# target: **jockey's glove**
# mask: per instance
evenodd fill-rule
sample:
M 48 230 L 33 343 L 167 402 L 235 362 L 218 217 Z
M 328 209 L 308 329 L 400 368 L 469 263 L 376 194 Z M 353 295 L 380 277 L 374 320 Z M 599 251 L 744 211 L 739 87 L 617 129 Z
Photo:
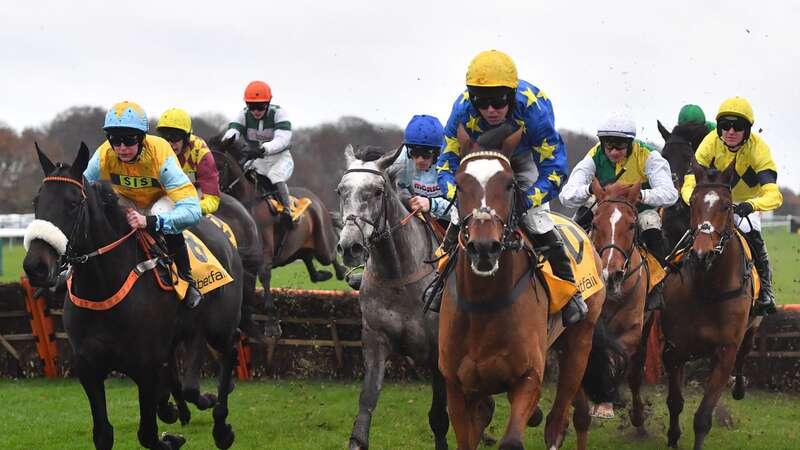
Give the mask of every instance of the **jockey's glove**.
M 234 140 L 239 138 L 240 133 L 237 129 L 231 128 L 226 131 L 222 138 L 223 141 L 233 138 Z
M 263 145 L 258 147 L 251 146 L 242 150 L 244 154 L 248 159 L 253 159 L 258 158 L 264 155 L 265 151 Z
M 754 208 L 751 203 L 747 202 L 743 202 L 735 205 L 734 211 L 738 216 L 743 218 L 754 212 Z
M 152 234 L 158 231 L 158 216 L 154 215 L 149 215 L 145 217 L 147 225 L 146 226 L 146 230 Z

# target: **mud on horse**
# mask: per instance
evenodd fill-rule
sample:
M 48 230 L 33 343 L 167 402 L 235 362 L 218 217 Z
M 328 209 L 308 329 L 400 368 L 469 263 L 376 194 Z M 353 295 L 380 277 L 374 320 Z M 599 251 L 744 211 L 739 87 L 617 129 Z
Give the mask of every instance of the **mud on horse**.
M 547 351 L 550 345 L 548 333 L 549 301 L 545 286 L 534 273 L 537 269 L 530 249 L 519 240 L 518 217 L 514 207 L 517 195 L 514 175 L 506 154 L 481 148 L 498 148 L 508 133 L 500 128 L 484 133 L 476 147 L 465 153 L 456 176 L 458 211 L 463 223 L 454 274 L 446 281 L 439 322 L 439 367 L 446 381 L 449 413 L 460 450 L 476 449 L 486 423 L 479 413 L 479 409 L 493 393 L 507 392 L 511 407 L 508 425 L 499 445 L 500 449 L 521 449 L 527 423 L 538 424 L 542 412 L 538 409 Z M 546 448 L 559 448 L 564 441 L 570 404 L 576 405 L 573 417 L 580 449 L 586 449 L 590 420 L 587 396 L 582 387 L 582 379 L 604 379 L 610 372 L 608 359 L 600 357 L 587 367 L 595 327 L 605 300 L 605 288 L 586 299 L 589 310 L 586 318 L 563 330 L 556 345 L 561 351 L 558 387 L 553 407 L 547 418 L 545 437 Z M 599 270 L 601 263 L 597 254 L 587 241 L 587 255 Z M 606 401 L 605 393 L 599 389 L 588 392 L 595 401 Z M 604 339 L 594 339 L 594 349 L 599 353 L 604 351 Z M 563 329 L 559 318 L 552 322 L 557 331 Z
M 711 358 L 711 372 L 705 386 L 704 395 L 694 416 L 695 449 L 700 449 L 712 425 L 712 413 L 733 369 L 737 377 L 733 390 L 734 399 L 740 399 L 745 395 L 741 372 L 745 357 L 752 345 L 753 330 L 760 319 L 750 319 L 749 314 L 754 295 L 751 274 L 751 264 L 746 257 L 745 244 L 736 231 L 734 221 L 731 184 L 735 176 L 734 161 L 723 171 L 706 169 L 695 162 L 692 167 L 697 183 L 690 201 L 690 223 L 691 235 L 687 242 L 687 255 L 678 273 L 669 275 L 665 282 L 665 293 L 666 306 L 661 315 L 661 324 L 666 342 L 662 357 L 669 381 L 668 405 L 670 416 L 668 446 L 677 447 L 681 432 L 679 417 L 684 405 L 682 390 L 685 362 L 700 358 Z

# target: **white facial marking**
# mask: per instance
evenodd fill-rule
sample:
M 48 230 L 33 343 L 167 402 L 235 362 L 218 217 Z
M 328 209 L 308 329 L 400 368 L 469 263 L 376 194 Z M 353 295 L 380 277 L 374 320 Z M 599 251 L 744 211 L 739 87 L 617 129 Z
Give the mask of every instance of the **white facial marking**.
M 713 191 L 709 191 L 704 197 L 704 201 L 707 205 L 708 208 L 711 208 L 720 199 L 719 195 L 715 192 Z
M 700 233 L 712 235 L 715 229 L 713 225 L 708 221 L 705 221 L 699 225 L 698 226 L 698 230 Z
M 499 267 L 499 259 L 495 260 L 494 264 L 491 270 L 487 271 L 482 271 L 477 268 L 477 263 L 471 262 L 470 266 L 474 274 L 483 277 L 487 277 L 492 276 L 498 271 Z
M 481 203 L 482 208 L 486 206 L 485 199 L 486 183 L 497 173 L 503 171 L 503 165 L 496 159 L 479 159 L 477 160 L 469 161 L 464 172 L 476 179 L 484 191 Z
M 611 231 L 611 245 L 615 244 L 615 230 L 617 222 L 622 218 L 622 214 L 617 207 L 615 208 L 610 217 Z M 607 260 L 606 266 L 608 266 L 610 263 L 612 255 L 615 250 L 612 246 L 609 250 L 608 262 Z

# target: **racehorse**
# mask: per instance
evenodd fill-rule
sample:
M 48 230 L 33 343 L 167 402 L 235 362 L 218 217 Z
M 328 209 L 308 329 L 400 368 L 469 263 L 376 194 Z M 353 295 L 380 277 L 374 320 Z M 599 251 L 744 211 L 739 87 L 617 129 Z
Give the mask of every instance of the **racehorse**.
M 604 188 L 595 179 L 591 188 L 597 199 L 597 208 L 594 214 L 591 235 L 592 241 L 600 256 L 603 266 L 603 277 L 606 282 L 606 299 L 601 317 L 609 333 L 624 350 L 629 361 L 628 384 L 632 394 L 631 423 L 642 431 L 643 417 L 643 405 L 640 394 L 643 374 L 643 365 L 646 347 L 642 341 L 645 299 L 648 287 L 648 272 L 645 260 L 637 243 L 639 229 L 637 203 L 640 193 L 640 184 L 630 185 L 615 183 Z
M 484 133 L 475 145 L 462 146 L 464 153 L 456 175 L 458 211 L 462 221 L 454 274 L 446 280 L 439 320 L 439 366 L 446 382 L 449 414 L 460 450 L 476 449 L 485 423 L 477 412 L 482 401 L 494 393 L 507 392 L 510 404 L 510 418 L 499 449 L 521 449 L 525 424 L 538 424 L 542 414 L 538 408 L 547 352 L 552 336 L 548 336 L 549 295 L 539 276 L 534 252 L 521 240 L 517 225 L 519 217 L 514 205 L 520 201 L 514 174 L 509 162 L 509 151 L 483 151 L 501 147 L 503 140 L 513 131 L 502 126 Z M 605 287 L 585 299 L 589 309 L 585 319 L 564 329 L 559 318 L 551 322 L 555 330 L 562 331 L 557 344 L 561 347 L 558 386 L 553 408 L 548 416 L 544 435 L 546 448 L 558 448 L 563 443 L 570 403 L 576 407 L 573 415 L 579 449 L 586 449 L 590 421 L 587 392 L 595 402 L 610 401 L 613 394 L 603 380 L 616 380 L 606 352 L 607 340 L 595 326 L 605 302 Z M 582 258 L 590 258 L 599 271 L 601 264 L 599 257 L 587 240 Z M 586 390 L 580 386 L 583 378 Z
M 730 186 L 736 175 L 733 162 L 723 171 L 706 169 L 694 162 L 692 170 L 697 181 L 690 203 L 690 223 L 691 235 L 687 245 L 688 253 L 678 275 L 672 274 L 667 277 L 664 291 L 666 306 L 661 315 L 661 324 L 666 342 L 662 357 L 669 380 L 669 391 L 667 399 L 670 415 L 668 446 L 677 447 L 681 433 L 679 418 L 684 402 L 681 391 L 684 375 L 684 364 L 690 360 L 707 357 L 711 359 L 711 371 L 702 400 L 694 416 L 695 449 L 700 449 L 712 425 L 712 412 L 735 366 L 738 379 L 733 389 L 734 399 L 744 397 L 744 388 L 741 378 L 741 368 L 745 357 L 752 345 L 752 327 L 757 326 L 757 320 L 750 323 L 748 318 L 754 295 L 751 274 L 752 263 L 746 259 L 745 243 L 735 229 L 732 198 Z
M 263 264 L 258 274 L 264 289 L 264 302 L 266 309 L 275 311 L 269 291 L 272 269 L 286 265 L 298 259 L 303 261 L 308 271 L 310 279 L 315 282 L 324 281 L 332 277 L 329 271 L 315 269 L 313 259 L 324 265 L 334 264 L 337 279 L 343 279 L 346 269 L 336 261 L 335 254 L 336 237 L 331 217 L 320 198 L 307 189 L 296 187 L 291 188 L 292 195 L 311 199 L 311 204 L 305 211 L 292 229 L 288 230 L 259 194 L 253 182 L 254 173 L 243 171 L 239 162 L 243 160 L 243 142 L 231 139 L 224 141 L 218 136 L 211 138 L 207 143 L 212 150 L 219 173 L 221 190 L 240 201 L 254 218 L 260 232 L 262 248 Z
M 692 160 L 699 145 L 708 132 L 704 124 L 690 122 L 682 125 L 675 126 L 672 132 L 668 131 L 658 120 L 657 126 L 665 142 L 661 154 L 669 163 L 675 187 L 680 191 L 686 174 L 690 173 Z M 663 209 L 663 231 L 669 249 L 672 250 L 689 229 L 689 209 L 680 197 L 675 204 Z
M 93 439 L 96 449 L 110 449 L 113 445 L 113 429 L 107 415 L 104 385 L 105 377 L 113 370 L 127 374 L 139 387 L 140 420 L 138 438 L 143 447 L 162 450 L 179 448 L 186 441 L 181 437 L 165 434 L 160 440 L 157 434 L 156 409 L 166 383 L 175 378 L 174 349 L 179 335 L 205 340 L 222 354 L 219 387 L 219 400 L 214 408 L 214 439 L 218 448 L 229 448 L 235 436 L 226 422 L 228 389 L 235 359 L 233 344 L 241 306 L 241 262 L 225 236 L 213 225 L 206 221 L 193 228 L 232 277 L 234 281 L 206 295 L 205 301 L 193 311 L 181 310 L 174 291 L 161 288 L 154 271 L 159 262 L 144 251 L 138 242 L 145 235 L 130 229 L 118 198 L 107 182 L 86 185 L 82 175 L 89 161 L 89 150 L 83 143 L 72 165 L 54 163 L 37 147 L 37 152 L 45 177 L 34 202 L 36 219 L 26 234 L 27 253 L 23 262 L 23 267 L 33 286 L 48 287 L 55 285 L 61 264 L 72 264 L 72 274 L 67 283 L 68 299 L 65 303 L 63 321 L 73 352 L 75 370 L 89 400 L 93 421 Z
M 421 299 L 424 290 L 434 276 L 434 269 L 426 260 L 432 259 L 436 244 L 432 234 L 425 225 L 406 210 L 395 187 L 394 181 L 384 172 L 399 155 L 400 150 L 388 154 L 375 161 L 366 162 L 356 159 L 351 145 L 345 149 L 347 168 L 337 187 L 343 226 L 337 249 L 347 266 L 366 265 L 359 293 L 359 302 L 362 314 L 362 344 L 365 372 L 359 403 L 359 410 L 349 442 L 349 449 L 368 449 L 372 414 L 377 404 L 385 372 L 385 361 L 392 352 L 411 357 L 417 364 L 429 367 L 432 372 L 433 399 L 429 412 L 429 424 L 435 436 L 435 449 L 447 449 L 446 435 L 449 427 L 446 394 L 442 377 L 437 368 L 437 314 L 424 314 Z

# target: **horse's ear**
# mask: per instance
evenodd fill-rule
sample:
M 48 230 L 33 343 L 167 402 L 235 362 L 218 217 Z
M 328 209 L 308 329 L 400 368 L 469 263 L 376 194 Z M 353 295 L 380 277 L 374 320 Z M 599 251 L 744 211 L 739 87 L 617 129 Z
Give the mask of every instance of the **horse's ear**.
M 90 157 L 89 150 L 85 143 L 82 141 L 77 155 L 70 169 L 70 171 L 75 178 L 81 180 L 82 176 L 88 165 Z
M 691 170 L 695 177 L 696 183 L 700 184 L 701 180 L 705 179 L 706 172 L 706 168 L 699 163 L 693 153 L 691 163 Z M 713 165 L 713 159 L 712 162 Z
M 404 146 L 400 145 L 394 152 L 386 154 L 376 161 L 376 165 L 378 166 L 379 170 L 383 171 L 384 170 L 391 166 L 394 161 L 399 157 L 402 151 Z
M 463 125 L 460 125 L 457 130 L 457 139 L 459 143 L 461 150 L 461 155 L 462 157 L 471 152 L 474 146 L 474 143 L 467 132 Z
M 641 182 L 636 182 L 638 183 L 633 184 L 629 190 L 627 196 L 629 202 L 634 204 L 638 203 L 641 190 Z
M 661 120 L 657 120 L 657 127 L 665 142 L 668 142 L 671 136 L 671 133 L 664 127 L 660 121 Z
M 722 181 L 723 183 L 732 187 L 731 185 L 736 175 L 735 166 L 736 162 L 736 158 L 733 158 L 729 164 L 724 170 L 722 174 Z
M 601 184 L 597 178 L 594 178 L 591 183 L 592 191 L 598 201 L 602 200 L 605 196 L 605 191 Z
M 38 145 L 38 142 L 35 142 L 35 146 L 39 160 L 45 176 L 47 176 L 55 170 L 55 166 L 47 156 L 41 149 Z
M 349 144 L 345 147 L 344 153 L 346 161 L 346 167 L 350 167 L 356 160 L 354 153 L 353 145 Z

